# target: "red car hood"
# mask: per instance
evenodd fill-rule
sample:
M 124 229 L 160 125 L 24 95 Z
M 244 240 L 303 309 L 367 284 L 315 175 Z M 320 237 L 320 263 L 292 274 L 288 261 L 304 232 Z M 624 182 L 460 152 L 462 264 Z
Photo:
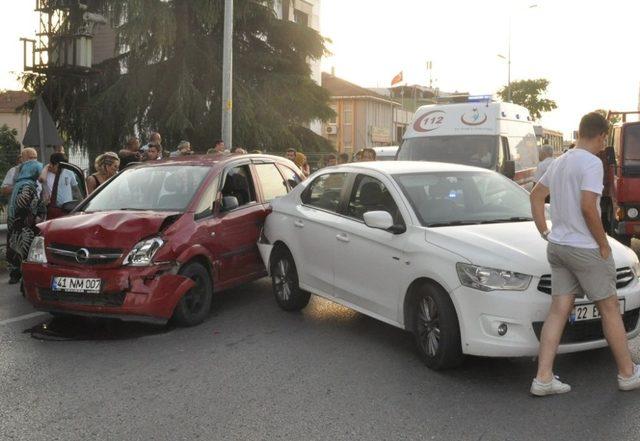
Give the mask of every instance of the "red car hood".
M 116 248 L 129 249 L 141 240 L 158 233 L 167 219 L 172 216 L 181 215 L 176 212 L 158 212 L 146 211 L 142 212 L 128 211 L 108 211 L 73 215 L 48 221 L 38 225 L 47 244 L 55 243 L 59 244 L 101 248 Z

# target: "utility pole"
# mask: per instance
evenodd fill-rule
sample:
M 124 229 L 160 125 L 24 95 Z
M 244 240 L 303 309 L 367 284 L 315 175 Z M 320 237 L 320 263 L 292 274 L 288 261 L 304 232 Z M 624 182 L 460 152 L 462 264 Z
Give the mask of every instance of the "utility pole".
M 224 17 L 223 59 L 222 97 L 222 139 L 228 149 L 232 149 L 232 131 L 233 93 L 233 71 L 232 67 L 233 59 L 233 0 L 225 0 Z
M 512 102 L 512 98 L 511 77 L 511 17 L 509 18 L 508 31 L 508 58 L 507 62 L 508 66 L 508 102 Z

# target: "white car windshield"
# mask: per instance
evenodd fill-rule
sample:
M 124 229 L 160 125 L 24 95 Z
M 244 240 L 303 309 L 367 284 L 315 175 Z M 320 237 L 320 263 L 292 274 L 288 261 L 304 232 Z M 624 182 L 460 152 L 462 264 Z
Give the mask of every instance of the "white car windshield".
M 528 221 L 532 220 L 528 193 L 512 181 L 496 173 L 490 172 L 440 172 L 436 173 L 427 173 L 395 175 L 394 179 L 398 182 L 422 224 L 429 227 L 490 223 Z
M 174 166 L 144 167 L 124 170 L 81 209 L 85 212 L 124 210 L 184 211 L 194 196 L 210 169 L 204 166 Z

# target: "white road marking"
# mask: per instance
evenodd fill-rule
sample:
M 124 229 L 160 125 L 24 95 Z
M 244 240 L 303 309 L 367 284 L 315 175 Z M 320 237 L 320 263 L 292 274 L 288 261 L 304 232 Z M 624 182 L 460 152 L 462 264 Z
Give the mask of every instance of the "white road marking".
M 48 315 L 47 314 L 46 312 L 35 312 L 28 314 L 3 320 L 0 320 L 0 326 L 9 324 L 21 321 L 26 320 L 44 315 Z

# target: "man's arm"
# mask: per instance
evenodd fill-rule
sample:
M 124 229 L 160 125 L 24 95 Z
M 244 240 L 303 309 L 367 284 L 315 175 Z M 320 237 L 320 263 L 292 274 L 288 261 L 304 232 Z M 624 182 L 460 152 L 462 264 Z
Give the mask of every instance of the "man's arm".
M 548 227 L 545 214 L 545 201 L 550 192 L 549 188 L 542 183 L 538 182 L 533 189 L 530 195 L 530 199 L 532 215 L 537 228 L 541 235 L 546 239 L 546 235 L 548 232 Z
M 46 164 L 43 168 L 38 178 L 38 181 L 41 183 L 46 183 L 50 164 Z
M 600 249 L 601 256 L 606 259 L 610 256 L 611 251 L 597 206 L 599 194 L 583 190 L 581 193 L 581 210 L 587 226 L 598 245 Z

